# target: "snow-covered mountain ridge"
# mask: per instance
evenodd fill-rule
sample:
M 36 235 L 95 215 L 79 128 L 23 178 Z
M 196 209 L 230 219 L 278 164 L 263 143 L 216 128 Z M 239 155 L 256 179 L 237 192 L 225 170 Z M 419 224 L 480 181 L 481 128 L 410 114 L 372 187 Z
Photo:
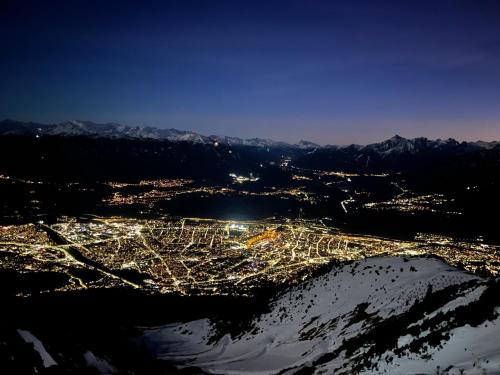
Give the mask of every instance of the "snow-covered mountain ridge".
M 114 123 L 99 124 L 88 121 L 70 121 L 53 125 L 25 123 L 9 120 L 0 121 L 0 135 L 4 135 L 61 136 L 65 137 L 78 136 L 98 138 L 106 138 L 117 139 L 124 138 L 128 139 L 161 140 L 165 140 L 175 142 L 185 142 L 209 144 L 216 142 L 222 143 L 232 146 L 279 147 L 302 147 L 302 144 L 295 145 L 291 145 L 284 142 L 278 142 L 268 139 L 255 138 L 249 139 L 242 139 L 237 137 L 217 136 L 213 135 L 209 136 L 205 136 L 191 131 L 186 131 L 174 129 L 163 129 L 147 126 L 131 126 Z
M 79 136 L 92 137 L 166 140 L 174 142 L 186 142 L 210 144 L 217 142 L 232 146 L 275 147 L 307 149 L 323 148 L 328 149 L 346 149 L 350 148 L 362 152 L 374 152 L 382 155 L 406 153 L 416 153 L 423 150 L 437 150 L 466 145 L 469 150 L 491 149 L 500 145 L 500 141 L 486 142 L 482 141 L 472 142 L 459 142 L 451 138 L 444 140 L 431 140 L 424 137 L 409 139 L 397 135 L 384 141 L 363 146 L 359 145 L 339 146 L 332 145 L 322 146 L 303 140 L 295 144 L 260 138 L 244 139 L 238 137 L 220 136 L 213 135 L 207 136 L 191 131 L 186 131 L 174 129 L 163 129 L 147 126 L 132 126 L 115 123 L 100 124 L 88 121 L 70 121 L 58 124 L 44 124 L 28 123 L 11 120 L 2 120 L 0 124 L 0 135 L 22 135 L 41 136 L 45 135 L 58 136 Z
M 481 374 L 485 371 L 500 371 L 500 317 L 499 285 L 497 280 L 487 280 L 451 267 L 437 258 L 404 258 L 382 257 L 362 260 L 343 265 L 281 293 L 270 302 L 270 311 L 254 317 L 249 328 L 235 335 L 225 334 L 218 331 L 216 322 L 205 319 L 144 330 L 143 340 L 159 358 L 170 361 L 180 367 L 195 367 L 211 373 L 238 374 L 291 374 L 295 373 L 342 374 L 435 374 L 438 368 L 452 374 Z

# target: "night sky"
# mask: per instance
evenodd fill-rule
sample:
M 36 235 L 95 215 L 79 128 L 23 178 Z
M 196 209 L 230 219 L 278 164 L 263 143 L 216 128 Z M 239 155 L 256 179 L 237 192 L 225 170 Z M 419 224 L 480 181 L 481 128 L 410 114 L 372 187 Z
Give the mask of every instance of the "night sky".
M 412 137 L 500 140 L 500 0 L 365 1 L 256 1 L 183 0 L 173 1 L 44 1 L 0 0 L 0 118 L 52 123 L 75 119 L 194 130 L 203 134 L 219 134 L 246 137 L 264 137 L 293 142 L 304 139 L 324 144 L 366 143 L 381 140 L 396 134 Z

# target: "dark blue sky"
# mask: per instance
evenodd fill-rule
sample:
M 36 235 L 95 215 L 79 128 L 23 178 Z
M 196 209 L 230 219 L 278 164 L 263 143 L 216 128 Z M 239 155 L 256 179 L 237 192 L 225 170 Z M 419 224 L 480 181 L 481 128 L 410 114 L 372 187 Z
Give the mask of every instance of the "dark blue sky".
M 500 139 L 500 1 L 461 0 L 329 1 L 248 1 L 188 0 L 166 1 L 41 1 L 1 0 L 0 5 L 0 118 L 47 122 L 80 119 L 195 130 L 204 134 L 221 134 L 245 137 L 266 137 L 288 141 L 306 139 L 321 143 L 365 143 L 383 139 L 398 133 L 404 136 L 453 137 L 460 139 Z

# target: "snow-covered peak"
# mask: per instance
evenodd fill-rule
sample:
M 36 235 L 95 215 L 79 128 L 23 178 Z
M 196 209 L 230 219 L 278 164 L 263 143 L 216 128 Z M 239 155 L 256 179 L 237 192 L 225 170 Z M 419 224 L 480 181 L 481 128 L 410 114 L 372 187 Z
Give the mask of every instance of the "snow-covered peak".
M 382 142 L 368 145 L 363 148 L 366 150 L 371 150 L 383 154 L 387 154 L 409 152 L 413 152 L 415 148 L 415 141 L 404 138 L 398 135 L 396 135 Z
M 43 133 L 47 135 L 68 136 L 88 136 L 93 137 L 116 138 L 151 139 L 177 141 L 184 141 L 196 143 L 205 143 L 209 141 L 208 137 L 205 137 L 194 132 L 186 131 L 182 131 L 174 129 L 162 129 L 146 126 L 131 126 L 114 123 L 97 124 L 92 122 L 75 120 L 48 127 Z
M 304 149 L 309 149 L 320 148 L 321 146 L 312 142 L 304 140 L 300 140 L 296 145 L 298 147 Z
M 489 142 L 483 141 L 478 141 L 474 142 L 470 142 L 469 144 L 477 147 L 481 149 L 492 149 L 496 147 L 500 147 L 500 141 L 493 141 Z
M 409 139 L 396 135 L 386 140 L 378 143 L 370 144 L 361 148 L 364 151 L 374 152 L 382 155 L 399 154 L 415 154 L 420 152 L 437 151 L 456 147 L 460 145 L 460 143 L 451 138 L 444 140 L 440 139 L 432 140 L 424 137 L 420 137 Z

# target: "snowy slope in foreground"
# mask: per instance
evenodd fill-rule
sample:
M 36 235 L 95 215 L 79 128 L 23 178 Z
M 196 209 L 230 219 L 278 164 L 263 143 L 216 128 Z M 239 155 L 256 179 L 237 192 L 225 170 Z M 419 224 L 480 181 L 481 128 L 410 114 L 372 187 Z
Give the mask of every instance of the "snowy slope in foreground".
M 143 339 L 158 358 L 172 361 L 181 367 L 194 366 L 213 373 L 241 374 L 305 373 L 346 374 L 358 373 L 375 374 L 383 373 L 398 374 L 435 373 L 438 365 L 441 370 L 449 369 L 449 373 L 473 374 L 500 370 L 500 332 L 498 282 L 483 279 L 456 269 L 435 258 L 400 258 L 385 257 L 367 259 L 338 267 L 321 276 L 316 277 L 277 296 L 270 304 L 270 311 L 255 317 L 250 328 L 232 338 L 228 333 L 219 337 L 215 323 L 205 319 L 145 330 Z

